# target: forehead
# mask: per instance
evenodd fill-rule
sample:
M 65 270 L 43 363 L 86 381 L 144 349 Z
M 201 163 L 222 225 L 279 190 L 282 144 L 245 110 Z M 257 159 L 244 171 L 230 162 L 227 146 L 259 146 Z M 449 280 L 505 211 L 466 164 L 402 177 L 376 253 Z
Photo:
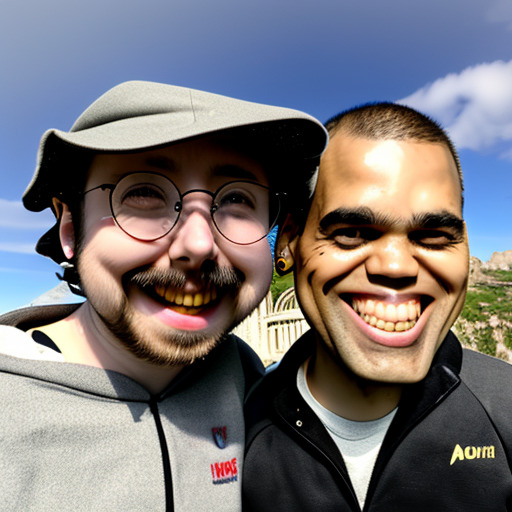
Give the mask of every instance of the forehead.
M 460 216 L 462 212 L 460 184 L 455 163 L 448 148 L 441 144 L 407 141 L 385 140 L 372 140 L 348 136 L 338 132 L 331 140 L 321 161 L 319 177 L 313 203 L 322 213 L 341 207 L 367 207 L 380 212 L 401 217 L 408 217 L 415 213 L 432 211 L 441 209 L 450 211 Z
M 117 153 L 97 154 L 93 159 L 87 175 L 87 186 L 119 180 L 125 174 L 137 171 L 149 171 L 158 172 L 171 178 L 178 183 L 206 182 L 211 183 L 235 180 L 250 180 L 267 184 L 268 180 L 266 171 L 262 163 L 255 158 L 239 144 L 236 139 L 232 138 L 213 136 L 208 136 L 154 149 L 129 153 Z

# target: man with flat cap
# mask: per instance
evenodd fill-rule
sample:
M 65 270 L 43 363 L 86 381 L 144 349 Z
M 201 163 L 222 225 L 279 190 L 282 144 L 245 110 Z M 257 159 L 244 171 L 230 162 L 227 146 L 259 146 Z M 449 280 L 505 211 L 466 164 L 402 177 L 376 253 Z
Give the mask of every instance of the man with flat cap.
M 249 347 L 229 333 L 266 295 L 272 276 L 271 254 L 266 235 L 278 221 L 287 184 L 301 182 L 313 173 L 326 142 L 326 131 L 315 119 L 298 111 L 251 103 L 191 89 L 146 82 L 126 82 L 111 89 L 84 111 L 69 132 L 49 130 L 42 136 L 36 172 L 22 200 L 27 209 L 34 211 L 52 208 L 57 224 L 39 240 L 37 251 L 60 264 L 71 290 L 87 298 L 81 305 L 29 307 L 0 317 L 0 382 L 2 413 L 0 420 L 0 491 L 3 511 L 129 511 L 191 511 L 240 510 L 240 479 L 244 440 L 242 405 L 246 390 L 260 374 L 261 364 Z

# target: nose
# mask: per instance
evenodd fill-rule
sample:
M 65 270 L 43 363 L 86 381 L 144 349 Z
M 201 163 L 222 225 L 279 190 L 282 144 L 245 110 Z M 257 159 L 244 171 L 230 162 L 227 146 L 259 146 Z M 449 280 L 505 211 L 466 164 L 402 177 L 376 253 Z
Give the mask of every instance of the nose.
M 394 286 L 400 287 L 403 283 L 408 282 L 417 278 L 419 270 L 419 264 L 414 255 L 414 249 L 409 239 L 405 236 L 385 236 L 373 243 L 372 251 L 366 262 L 366 269 L 368 276 L 386 278 L 392 282 L 395 281 Z
M 184 206 L 177 224 L 172 231 L 172 236 L 168 252 L 172 262 L 181 262 L 186 266 L 192 268 L 199 268 L 204 261 L 213 259 L 217 256 L 218 249 L 216 241 L 216 232 L 212 222 L 209 209 L 210 203 L 204 200 L 188 198 L 186 206 Z

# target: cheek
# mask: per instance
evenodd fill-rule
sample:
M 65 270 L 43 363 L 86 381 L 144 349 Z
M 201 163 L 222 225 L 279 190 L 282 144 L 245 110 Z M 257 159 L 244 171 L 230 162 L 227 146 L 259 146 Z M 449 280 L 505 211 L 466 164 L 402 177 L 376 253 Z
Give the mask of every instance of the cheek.
M 249 250 L 247 252 L 246 257 L 241 260 L 239 259 L 233 263 L 241 265 L 239 267 L 244 273 L 254 275 L 257 279 L 258 277 L 263 281 L 271 281 L 273 270 L 273 261 L 269 243 L 265 239 L 252 246 L 248 246 Z
M 303 286 L 309 286 L 313 289 L 313 293 L 319 292 L 326 293 L 341 280 L 364 263 L 366 257 L 364 250 L 349 251 L 344 251 L 334 247 L 326 243 L 322 243 L 312 248 L 301 247 L 297 276 L 298 280 L 303 280 Z
M 466 284 L 469 271 L 469 267 L 468 254 L 466 250 L 462 250 L 455 254 L 429 254 L 429 258 L 425 258 L 425 265 L 434 277 L 446 291 L 448 293 L 454 293 L 459 295 L 465 292 Z
M 242 272 L 245 278 L 238 297 L 238 303 L 246 307 L 250 306 L 255 307 L 265 297 L 269 290 L 272 281 L 273 269 L 273 263 L 269 243 L 264 240 L 251 246 L 239 247 L 233 252 L 228 254 L 224 253 L 227 258 L 228 265 Z
M 232 244 L 229 246 L 219 246 L 221 255 L 218 261 L 219 266 L 230 266 L 241 271 L 244 275 L 247 281 L 265 286 L 268 286 L 271 282 L 273 270 L 273 262 L 270 248 L 268 240 L 264 239 L 254 244 L 245 246 Z
M 87 234 L 83 241 L 81 252 L 81 258 L 83 263 L 89 266 L 94 265 L 99 273 L 103 269 L 107 270 L 110 274 L 121 277 L 127 272 L 137 268 L 152 264 L 167 251 L 165 249 L 162 244 L 142 242 L 130 238 L 115 226 L 109 227 L 103 226 L 103 227 Z

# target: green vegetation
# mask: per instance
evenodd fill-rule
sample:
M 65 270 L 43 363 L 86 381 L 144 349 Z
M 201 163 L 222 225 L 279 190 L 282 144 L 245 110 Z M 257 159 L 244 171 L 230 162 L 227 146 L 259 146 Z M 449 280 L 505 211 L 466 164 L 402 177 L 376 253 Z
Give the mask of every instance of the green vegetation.
M 279 276 L 274 270 L 271 287 L 272 299 L 274 304 L 279 296 L 286 290 L 294 285 L 293 273 L 290 273 L 284 276 Z
M 486 270 L 484 274 L 495 283 L 483 283 L 472 286 L 467 295 L 464 308 L 455 325 L 455 330 L 462 343 L 483 353 L 505 359 L 512 362 L 512 352 L 507 354 L 507 350 L 512 350 L 512 286 L 507 284 L 512 282 L 512 271 L 498 270 L 494 271 Z
M 471 322 L 482 321 L 488 321 L 492 315 L 496 315 L 502 319 L 512 319 L 512 312 L 511 308 L 512 302 L 512 288 L 502 286 L 480 285 L 468 291 L 464 308 L 461 315 L 465 319 Z
M 483 274 L 492 277 L 494 280 L 508 282 L 512 282 L 512 270 L 493 270 L 495 271 L 487 270 L 482 270 Z
M 474 340 L 476 345 L 476 349 L 480 352 L 490 355 L 496 355 L 497 343 L 493 336 L 493 329 L 488 324 L 485 327 L 476 331 Z
M 512 350 L 512 330 L 511 328 L 507 328 L 503 334 L 503 340 L 504 344 L 507 348 Z

